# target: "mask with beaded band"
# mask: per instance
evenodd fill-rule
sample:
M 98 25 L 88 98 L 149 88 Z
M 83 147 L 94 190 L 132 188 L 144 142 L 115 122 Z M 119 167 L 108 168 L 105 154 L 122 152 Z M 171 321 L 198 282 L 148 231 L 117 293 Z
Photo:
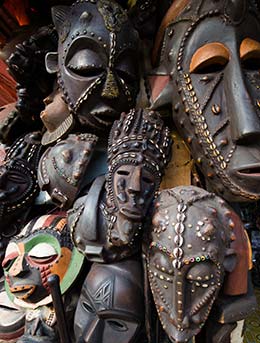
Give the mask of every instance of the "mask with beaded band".
M 206 321 L 213 305 L 223 284 L 225 273 L 231 271 L 235 268 L 237 261 L 236 255 L 231 243 L 236 239 L 233 230 L 234 224 L 233 217 L 238 218 L 222 199 L 197 187 L 189 186 L 187 187 L 179 187 L 168 190 L 162 191 L 156 202 L 150 244 L 147 253 L 147 265 L 150 285 L 160 321 L 171 342 L 187 342 L 199 333 Z
M 100 0 L 76 1 L 71 7 L 65 6 L 57 6 L 53 8 L 53 20 L 59 35 L 59 42 L 58 53 L 49 53 L 46 57 L 47 70 L 52 73 L 57 73 L 58 81 L 70 110 L 78 119 L 81 125 L 100 131 L 108 131 L 114 120 L 119 118 L 121 112 L 134 106 L 136 97 L 139 87 L 139 73 L 138 64 L 135 63 L 139 48 L 138 35 L 128 18 L 126 13 L 116 1 Z
M 115 245 L 124 245 L 129 243 L 141 227 L 159 187 L 164 170 L 170 158 L 171 146 L 171 140 L 168 129 L 163 123 L 157 112 L 146 110 L 132 110 L 127 114 L 123 113 L 120 120 L 115 122 L 112 128 L 110 135 L 108 149 L 108 172 L 106 177 L 107 203 L 107 210 L 110 214 L 111 226 L 108 234 L 110 242 Z
M 154 55 L 159 60 L 156 74 L 159 79 L 169 81 L 168 85 L 160 92 L 154 88 L 153 93 L 160 94 L 154 101 L 162 106 L 162 102 L 173 104 L 173 120 L 179 132 L 189 145 L 193 158 L 202 174 L 205 187 L 231 202 L 247 202 L 259 199 L 259 180 L 260 153 L 259 144 L 260 131 L 259 108 L 259 65 L 260 47 L 259 34 L 260 30 L 259 19 L 259 11 L 256 7 L 255 1 L 239 0 L 201 1 L 176 0 L 172 5 L 164 19 L 156 40 Z

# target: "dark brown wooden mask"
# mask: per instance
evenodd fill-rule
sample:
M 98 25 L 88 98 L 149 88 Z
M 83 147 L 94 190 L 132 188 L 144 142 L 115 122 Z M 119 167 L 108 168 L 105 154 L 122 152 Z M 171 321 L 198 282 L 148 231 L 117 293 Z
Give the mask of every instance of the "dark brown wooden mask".
M 74 3 L 71 7 L 61 6 L 53 7 L 53 20 L 59 35 L 59 42 L 58 55 L 52 53 L 47 56 L 47 69 L 51 72 L 58 72 L 58 80 L 70 109 L 77 115 L 81 123 L 99 130 L 107 130 L 123 110 L 128 110 L 134 105 L 139 86 L 138 85 L 139 74 L 138 63 L 135 63 L 138 52 L 138 35 L 129 21 L 125 12 L 115 1 L 103 0 L 99 1 L 82 1 Z
M 138 338 L 143 320 L 143 300 L 142 277 L 141 266 L 137 261 L 131 260 L 122 262 L 102 265 L 94 263 L 83 285 L 75 316 L 75 320 L 74 329 L 77 342 L 100 343 L 108 343 L 112 342 L 123 343 L 127 342 L 132 343 L 138 342 Z
M 258 12 L 251 1 L 238 0 L 234 1 L 222 0 L 217 2 L 201 1 L 191 1 L 177 17 L 173 16 L 172 21 L 166 28 L 163 51 L 159 68 L 166 74 L 171 74 L 171 100 L 173 104 L 173 119 L 178 129 L 189 144 L 194 159 L 206 180 L 208 188 L 230 201 L 247 201 L 259 199 L 260 195 L 260 121 L 259 116 L 260 112 L 260 76 L 259 72 L 260 42 L 259 38 L 260 28 Z
M 199 333 L 205 322 L 217 297 L 223 282 L 225 271 L 232 271 L 236 263 L 236 258 L 234 250 L 230 248 L 231 240 L 235 238 L 231 228 L 234 224 L 232 220 L 232 213 L 223 200 L 197 187 L 191 186 L 187 187 L 177 187 L 170 190 L 162 191 L 157 202 L 153 220 L 150 244 L 147 255 L 148 261 L 147 265 L 150 284 L 158 314 L 163 328 L 172 342 L 188 342 L 191 338 Z

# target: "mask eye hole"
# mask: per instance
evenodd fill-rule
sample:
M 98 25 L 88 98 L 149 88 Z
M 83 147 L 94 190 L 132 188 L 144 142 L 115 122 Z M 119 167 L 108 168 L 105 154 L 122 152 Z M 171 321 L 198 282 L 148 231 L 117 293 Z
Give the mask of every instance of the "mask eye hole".
M 95 311 L 90 304 L 86 302 L 82 302 L 82 306 L 87 312 L 91 313 L 95 313 Z
M 123 176 L 128 176 L 129 174 L 129 172 L 125 170 L 119 170 L 118 169 L 117 174 Z
M 216 42 L 214 43 L 210 43 L 203 46 L 198 49 L 194 54 L 191 60 L 190 67 L 190 73 L 207 74 L 222 71 L 229 61 L 230 57 L 229 51 L 225 45 L 221 43 Z
M 260 43 L 257 41 L 253 40 L 249 38 L 247 38 L 242 41 L 240 48 L 240 57 L 242 61 L 242 65 L 244 69 L 251 70 L 257 70 L 257 72 L 260 68 Z
M 107 320 L 107 322 L 110 326 L 111 327 L 116 331 L 121 331 L 119 332 L 127 331 L 128 329 L 127 325 L 122 321 L 116 320 Z

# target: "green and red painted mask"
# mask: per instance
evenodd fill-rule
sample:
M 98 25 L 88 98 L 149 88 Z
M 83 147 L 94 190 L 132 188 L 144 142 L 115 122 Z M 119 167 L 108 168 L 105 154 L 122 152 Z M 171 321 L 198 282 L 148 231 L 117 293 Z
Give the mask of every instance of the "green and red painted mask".
M 45 215 L 30 221 L 24 228 L 21 233 L 11 240 L 7 247 L 5 257 L 2 265 L 4 269 L 5 276 L 6 290 L 12 301 L 22 307 L 35 308 L 39 306 L 49 304 L 52 300 L 47 282 L 48 277 L 52 274 L 57 274 L 60 279 L 60 283 L 61 293 L 64 294 L 73 283 L 80 271 L 83 261 L 83 257 L 72 245 L 67 227 L 67 218 L 63 215 Z

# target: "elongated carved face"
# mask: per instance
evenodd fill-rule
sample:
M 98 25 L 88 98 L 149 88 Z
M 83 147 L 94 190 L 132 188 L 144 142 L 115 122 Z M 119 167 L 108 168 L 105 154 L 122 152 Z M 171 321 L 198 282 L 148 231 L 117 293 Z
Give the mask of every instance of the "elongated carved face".
M 47 278 L 52 274 L 57 274 L 60 279 L 60 285 L 63 289 L 62 292 L 68 287 L 68 283 L 73 281 L 74 277 L 69 281 L 67 280 L 70 263 L 73 264 L 72 253 L 72 246 L 69 240 L 69 233 L 66 237 L 66 218 L 58 215 L 47 215 L 32 221 L 8 244 L 2 265 L 4 269 L 6 284 L 6 289 L 13 301 L 23 307 L 35 308 L 42 305 L 52 302 L 50 295 L 50 290 L 47 283 Z M 75 270 L 82 264 L 80 263 L 74 266 Z
M 106 130 L 120 116 L 121 112 L 126 111 L 133 107 L 138 90 L 139 69 L 135 59 L 138 53 L 138 39 L 137 34 L 129 21 L 125 12 L 116 2 L 103 0 L 96 3 L 97 1 L 76 3 L 70 8 L 62 9 L 65 23 L 57 20 L 61 12 L 60 7 L 55 8 L 53 17 L 60 37 L 59 50 L 59 68 L 58 79 L 70 108 L 78 117 L 82 125 L 88 125 L 100 130 Z
M 140 331 L 142 322 L 142 313 L 143 293 L 140 287 L 141 275 L 140 265 L 135 261 L 128 261 L 107 265 L 93 264 L 93 265 L 84 283 L 75 315 L 75 324 L 74 328 L 77 342 L 100 343 L 100 342 L 107 343 L 114 341 L 120 343 L 128 342 L 131 343 L 137 342 L 138 335 Z
M 153 229 L 148 256 L 149 280 L 160 321 L 169 338 L 173 342 L 188 342 L 193 336 L 197 335 L 205 323 L 222 284 L 226 268 L 231 266 L 235 261 L 233 256 L 227 254 L 230 241 L 230 213 L 227 207 L 216 198 L 203 190 L 194 187 L 178 188 L 167 191 L 163 191 L 158 200 L 157 209 L 153 218 Z
M 174 86 L 173 103 L 173 118 L 176 125 L 190 146 L 192 155 L 203 175 L 209 188 L 229 201 L 249 201 L 259 199 L 260 195 L 259 183 L 260 179 L 260 120 L 259 116 L 260 106 L 260 76 L 259 72 L 260 62 L 260 42 L 259 37 L 260 27 L 256 9 L 254 12 L 250 1 L 222 1 L 211 3 L 206 1 L 202 2 L 198 14 L 196 10 L 199 2 L 195 0 L 178 18 L 178 24 L 173 24 L 168 27 L 167 45 L 167 63 L 171 64 L 169 71 L 172 75 Z M 183 17 L 191 19 L 185 21 Z
M 134 165 L 128 164 L 130 165 L 122 165 L 115 171 L 113 180 L 114 184 L 114 190 L 116 198 L 116 204 L 118 207 L 120 213 L 126 218 L 133 221 L 142 221 L 146 214 L 150 206 L 153 199 L 156 186 L 156 179 L 152 172 L 143 165 Z

